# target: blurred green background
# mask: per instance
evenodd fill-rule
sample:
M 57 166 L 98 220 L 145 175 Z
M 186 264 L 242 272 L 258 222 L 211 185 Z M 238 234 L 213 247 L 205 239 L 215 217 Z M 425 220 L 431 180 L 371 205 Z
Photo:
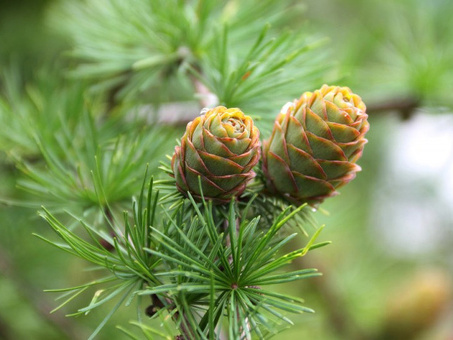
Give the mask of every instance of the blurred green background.
M 453 39 L 453 2 L 438 0 L 371 1 L 361 0 L 307 0 L 302 2 L 304 10 L 300 20 L 307 21 L 310 32 L 331 39 L 326 47 L 330 60 L 334 61 L 340 84 L 349 86 L 364 99 L 369 108 L 370 131 L 363 158 L 359 162 L 363 170 L 352 183 L 341 189 L 341 195 L 327 200 L 321 207 L 328 213 L 316 212 L 317 220 L 327 226 L 321 238 L 332 241 L 332 245 L 315 251 L 294 266 L 317 267 L 325 274 L 321 277 L 277 288 L 302 296 L 308 306 L 316 310 L 316 314 L 293 316 L 295 326 L 275 338 L 280 339 L 440 339 L 453 339 L 453 95 Z M 91 275 L 84 264 L 39 240 L 31 234 L 51 235 L 51 231 L 33 209 L 2 204 L 0 211 L 0 339 L 86 339 L 105 313 L 99 311 L 86 317 L 65 318 L 64 314 L 75 310 L 75 305 L 49 315 L 58 304 L 51 293 L 43 293 L 44 289 L 75 285 Z M 60 53 L 70 48 L 70 39 L 47 22 L 47 11 L 57 0 L 0 1 L 0 68 L 5 69 L 15 65 L 20 71 L 21 82 L 27 83 L 42 65 L 49 65 L 59 58 Z M 19 201 L 28 200 L 27 193 L 16 188 L 17 181 L 22 175 L 2 152 L 0 156 L 0 196 Z M 125 337 L 114 328 L 117 323 L 123 325 L 136 317 L 127 308 L 114 316 L 98 339 L 120 339 Z M 172 153 L 171 145 L 164 153 Z

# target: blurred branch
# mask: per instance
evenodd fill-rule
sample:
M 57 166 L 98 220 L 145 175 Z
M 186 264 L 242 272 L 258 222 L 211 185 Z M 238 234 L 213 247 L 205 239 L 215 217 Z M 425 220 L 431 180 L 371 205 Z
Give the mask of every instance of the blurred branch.
M 11 327 L 9 327 L 9 325 L 0 315 L 0 339 L 7 340 L 14 340 L 13 333 Z
M 74 340 L 81 339 L 79 340 L 85 339 L 87 334 L 80 326 L 75 324 L 65 317 L 58 313 L 50 314 L 50 313 L 53 308 L 52 304 L 40 294 L 37 293 L 35 288 L 20 276 L 19 271 L 15 266 L 13 261 L 4 249 L 0 248 L 0 274 L 9 280 L 13 282 L 17 292 L 26 300 L 30 303 L 27 304 L 45 321 L 51 326 L 56 329 L 68 339 Z M 5 338 L 3 334 L 5 330 L 0 323 L 1 332 L 0 333 L 2 339 L 8 339 L 8 337 Z
M 158 120 L 161 124 L 176 126 L 184 126 L 195 118 L 199 112 L 194 102 L 175 102 L 167 104 L 163 104 L 157 112 Z M 388 101 L 376 103 L 373 103 L 367 106 L 367 113 L 372 115 L 395 112 L 400 115 L 403 120 L 410 119 L 420 105 L 420 101 L 415 98 L 403 98 L 401 99 L 392 99 Z M 211 108 L 218 104 L 216 96 L 205 87 L 201 82 L 194 78 L 193 83 L 195 90 L 195 97 L 199 99 L 199 104 L 201 108 L 207 107 Z M 147 106 L 142 108 L 142 114 L 146 116 L 152 116 L 152 108 Z
M 390 100 L 377 103 L 373 103 L 367 107 L 367 112 L 370 114 L 383 113 L 395 111 L 399 113 L 402 119 L 405 120 L 410 119 L 415 111 L 420 105 L 420 99 L 413 97 L 407 97 L 405 98 L 400 98 L 390 99 Z
M 200 106 L 203 108 L 213 108 L 214 106 L 218 105 L 219 100 L 216 95 L 209 90 L 201 81 L 194 77 L 191 77 L 191 79 L 195 89 L 195 95 L 199 100 Z
M 140 115 L 145 117 L 151 124 L 154 120 L 157 115 L 157 121 L 162 125 L 180 126 L 184 127 L 199 115 L 202 108 L 213 108 L 219 104 L 217 96 L 213 93 L 201 82 L 196 77 L 191 77 L 192 84 L 194 89 L 194 98 L 198 100 L 197 102 L 193 101 L 175 102 L 161 104 L 155 115 L 154 113 L 154 109 L 151 105 L 147 105 L 140 108 Z

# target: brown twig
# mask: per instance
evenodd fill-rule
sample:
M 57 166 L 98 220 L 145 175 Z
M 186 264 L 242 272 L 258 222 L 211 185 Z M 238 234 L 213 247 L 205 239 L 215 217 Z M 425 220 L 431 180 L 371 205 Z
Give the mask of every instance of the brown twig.
M 211 108 L 217 105 L 218 103 L 218 99 L 216 95 L 211 92 L 210 91 L 200 80 L 192 76 L 191 78 L 192 82 L 193 85 L 195 89 L 195 94 L 197 98 L 198 96 L 199 102 L 202 108 Z
M 176 336 L 175 340 L 192 340 L 196 338 L 193 330 L 191 329 L 187 318 L 178 311 L 175 311 L 172 316 L 173 321 L 177 324 L 180 323 L 179 327 L 181 334 Z M 171 310 L 175 308 L 173 301 L 168 297 L 163 297 L 163 301 L 159 298 L 157 294 L 153 294 L 150 296 L 151 300 L 151 305 L 148 306 L 145 311 L 145 314 L 151 317 L 155 315 L 160 309 L 165 308 Z
M 181 334 L 175 339 L 188 340 L 192 340 L 196 339 L 194 331 L 192 330 L 190 326 L 187 318 L 186 315 L 178 311 L 174 313 L 174 317 L 175 321 L 181 319 L 179 329 L 181 330 Z
M 415 111 L 420 105 L 420 99 L 413 97 L 407 97 L 405 98 L 397 98 L 377 103 L 373 103 L 367 106 L 367 112 L 370 114 L 382 113 L 387 112 L 398 112 L 403 120 L 406 120 L 411 118 Z
M 0 316 L 0 339 L 7 340 L 14 340 L 13 331 L 12 329 L 6 321 Z

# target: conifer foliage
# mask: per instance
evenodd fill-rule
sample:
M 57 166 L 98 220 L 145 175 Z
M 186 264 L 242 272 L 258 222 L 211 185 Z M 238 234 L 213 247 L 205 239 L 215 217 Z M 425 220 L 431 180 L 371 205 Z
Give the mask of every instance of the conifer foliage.
M 95 338 L 119 308 L 136 304 L 137 320 L 117 326 L 130 339 L 234 339 L 269 338 L 292 324 L 289 314 L 314 312 L 299 299 L 279 292 L 272 286 L 321 275 L 315 268 L 295 269 L 288 265 L 294 260 L 329 243 L 316 241 L 322 229 L 313 222 L 312 210 L 334 193 L 336 188 L 349 182 L 360 168 L 355 163 L 362 152 L 368 125 L 365 105 L 349 89 L 325 86 L 315 92 L 328 78 L 328 65 L 321 47 L 322 40 L 304 33 L 302 8 L 290 1 L 252 0 L 241 1 L 189 0 L 97 0 L 93 1 L 62 1 L 48 11 L 49 19 L 71 40 L 72 48 L 61 57 L 61 65 L 50 65 L 26 85 L 6 71 L 2 75 L 5 86 L 0 97 L 0 137 L 11 162 L 17 165 L 22 174 L 18 184 L 28 192 L 26 200 L 5 202 L 35 207 L 55 233 L 54 237 L 36 236 L 52 245 L 87 262 L 97 272 L 94 280 L 72 287 L 49 290 L 61 294 L 62 303 L 56 310 L 69 307 L 82 296 L 92 296 L 89 304 L 76 310 L 71 316 L 85 315 L 102 306 L 106 316 L 90 336 Z M 178 117 L 182 111 L 184 116 L 177 123 L 190 121 L 184 133 L 178 124 L 170 125 L 168 117 Z M 290 248 L 295 238 L 302 238 L 305 245 L 298 249 Z M 301 97 L 293 106 L 284 103 Z M 18 113 L 21 120 L 11 119 Z

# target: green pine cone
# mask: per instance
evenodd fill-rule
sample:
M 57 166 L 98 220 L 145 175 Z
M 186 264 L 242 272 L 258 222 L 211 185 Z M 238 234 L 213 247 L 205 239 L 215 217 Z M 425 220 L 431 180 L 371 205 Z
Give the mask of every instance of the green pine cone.
M 285 105 L 276 119 L 273 131 L 269 140 L 263 142 L 263 172 L 266 179 L 267 189 L 272 193 L 283 196 L 293 203 L 300 204 L 307 202 L 311 204 L 320 203 L 326 198 L 337 194 L 336 189 L 352 180 L 361 168 L 355 164 L 362 154 L 364 145 L 367 141 L 364 137 L 369 128 L 365 106 L 360 97 L 351 92 L 350 88 L 325 85 L 314 93 L 308 92 L 304 93 L 300 99 Z
M 181 146 L 176 146 L 172 161 L 172 167 L 177 187 L 186 196 L 188 191 L 196 198 L 201 199 L 199 177 L 201 181 L 201 187 L 203 195 L 206 200 L 212 200 L 216 203 L 227 203 L 234 197 L 242 194 L 247 184 L 255 175 L 253 168 L 258 162 L 260 155 L 259 129 L 255 127 L 251 118 L 243 114 L 241 110 L 234 108 L 229 109 L 219 106 L 198 117 L 188 124 L 184 135 L 181 140 Z

